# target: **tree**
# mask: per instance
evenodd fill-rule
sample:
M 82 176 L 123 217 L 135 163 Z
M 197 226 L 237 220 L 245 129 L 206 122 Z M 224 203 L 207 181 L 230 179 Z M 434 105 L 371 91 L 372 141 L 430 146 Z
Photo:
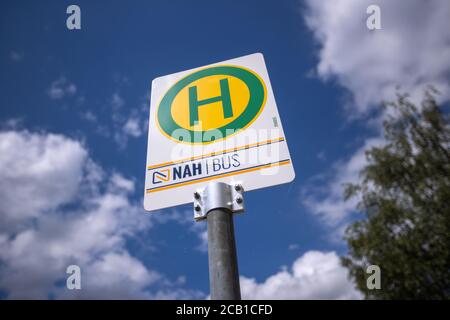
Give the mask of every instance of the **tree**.
M 383 105 L 389 115 L 383 124 L 385 143 L 382 147 L 374 147 L 365 152 L 368 163 L 361 173 L 361 181 L 356 184 L 347 184 L 344 195 L 346 199 L 357 197 L 359 211 L 364 214 L 364 219 L 354 222 L 347 228 L 345 236 L 349 249 L 348 255 L 341 258 L 343 265 L 349 269 L 350 277 L 354 279 L 358 288 L 367 299 L 450 299 L 450 119 L 448 113 L 444 113 L 435 100 L 436 91 L 431 88 L 426 91 L 420 108 L 416 107 L 405 94 L 398 94 L 396 101 Z M 371 275 L 365 272 L 370 265 L 378 265 L 381 270 L 381 290 L 367 288 L 367 278 Z

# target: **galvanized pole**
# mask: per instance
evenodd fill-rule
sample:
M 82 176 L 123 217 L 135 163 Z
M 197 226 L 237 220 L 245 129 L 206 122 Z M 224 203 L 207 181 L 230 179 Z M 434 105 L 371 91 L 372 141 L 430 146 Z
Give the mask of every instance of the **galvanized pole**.
M 206 218 L 208 225 L 208 250 L 210 290 L 212 300 L 241 300 L 237 257 L 234 232 L 233 213 L 244 211 L 243 194 L 243 189 L 239 184 L 235 185 L 230 185 L 220 182 L 211 182 L 205 188 L 194 193 L 194 219 L 198 221 Z
M 234 232 L 233 215 L 231 211 L 227 209 L 219 208 L 210 211 L 207 216 L 208 228 L 208 247 L 209 271 L 211 300 L 239 300 L 241 299 L 237 258 Z

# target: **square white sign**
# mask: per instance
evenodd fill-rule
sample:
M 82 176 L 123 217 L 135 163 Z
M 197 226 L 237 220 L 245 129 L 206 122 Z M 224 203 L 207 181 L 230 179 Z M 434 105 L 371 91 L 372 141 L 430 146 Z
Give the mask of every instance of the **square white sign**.
M 157 78 L 152 83 L 144 203 L 145 210 L 151 211 L 192 202 L 194 192 L 203 188 L 211 181 L 215 180 L 231 184 L 240 184 L 247 191 L 289 182 L 293 180 L 295 175 L 263 55 L 257 53 Z

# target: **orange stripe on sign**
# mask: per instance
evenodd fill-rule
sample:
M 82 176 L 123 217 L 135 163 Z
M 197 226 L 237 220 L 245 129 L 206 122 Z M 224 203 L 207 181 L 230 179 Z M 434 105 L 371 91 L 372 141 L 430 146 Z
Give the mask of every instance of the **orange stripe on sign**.
M 187 181 L 183 183 L 178 183 L 175 185 L 171 185 L 154 189 L 147 190 L 146 192 L 149 193 L 160 191 L 192 184 L 203 182 L 220 178 L 237 175 L 244 173 L 252 172 L 266 168 L 280 166 L 289 164 L 292 161 L 288 160 L 284 160 L 277 163 L 269 164 L 247 169 L 244 169 L 238 172 L 233 172 L 216 175 L 212 177 L 207 177 L 191 181 Z

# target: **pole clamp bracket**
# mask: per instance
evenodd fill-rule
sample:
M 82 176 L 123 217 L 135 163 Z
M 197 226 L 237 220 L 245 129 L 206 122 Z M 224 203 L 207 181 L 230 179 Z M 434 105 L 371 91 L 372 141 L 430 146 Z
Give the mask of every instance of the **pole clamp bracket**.
M 194 209 L 194 219 L 197 221 L 206 219 L 207 215 L 211 210 L 221 208 L 227 209 L 233 213 L 240 213 L 244 211 L 244 198 L 243 196 L 244 190 L 241 184 L 237 183 L 232 185 L 222 182 L 210 182 L 207 186 L 201 189 L 197 189 L 194 193 L 193 207 Z

